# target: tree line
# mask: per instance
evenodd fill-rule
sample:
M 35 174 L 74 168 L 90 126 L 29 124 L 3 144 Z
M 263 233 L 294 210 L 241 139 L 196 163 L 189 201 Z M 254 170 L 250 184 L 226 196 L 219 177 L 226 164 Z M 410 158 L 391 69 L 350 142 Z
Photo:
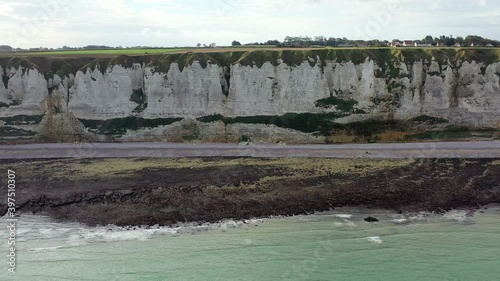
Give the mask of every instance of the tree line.
M 386 40 L 354 40 L 344 37 L 340 38 L 320 36 L 313 37 L 305 36 L 288 36 L 283 40 L 268 40 L 264 42 L 252 42 L 243 44 L 239 41 L 235 40 L 230 44 L 233 46 L 266 46 L 289 47 L 309 47 L 313 46 L 326 47 L 363 47 L 367 46 L 376 47 L 382 47 L 390 45 L 390 41 Z M 470 35 L 466 37 L 457 37 L 444 35 L 436 37 L 429 35 L 420 40 L 414 40 L 419 43 L 443 46 L 453 46 L 457 43 L 463 46 L 471 46 L 480 47 L 485 46 L 500 47 L 500 41 L 481 37 L 476 35 Z M 64 46 L 56 49 L 43 47 L 26 49 L 18 48 L 14 48 L 8 45 L 0 45 L 0 52 L 25 51 L 42 51 L 65 50 L 94 50 L 117 49 L 162 49 L 167 47 L 136 46 L 134 47 L 121 47 L 123 46 L 114 47 L 103 45 L 89 45 L 82 47 L 74 47 Z M 195 47 L 213 48 L 217 47 L 216 43 L 204 44 L 198 43 Z M 396 39 L 398 42 L 403 40 Z
M 263 42 L 255 42 L 244 44 L 245 45 L 268 45 L 280 47 L 304 47 L 319 46 L 328 47 L 357 46 L 365 46 L 380 47 L 389 45 L 390 41 L 386 40 L 353 40 L 345 37 L 341 38 L 320 36 L 313 37 L 305 36 L 287 36 L 283 41 L 275 40 L 270 40 Z M 457 37 L 444 35 L 436 37 L 429 35 L 420 40 L 411 40 L 425 44 L 444 46 L 453 46 L 457 43 L 463 46 L 487 46 L 500 47 L 500 41 L 490 39 L 475 35 L 470 35 L 464 38 L 460 36 Z M 243 44 L 236 40 L 232 42 L 232 46 L 239 46 Z M 402 40 L 396 39 L 395 40 L 403 42 Z

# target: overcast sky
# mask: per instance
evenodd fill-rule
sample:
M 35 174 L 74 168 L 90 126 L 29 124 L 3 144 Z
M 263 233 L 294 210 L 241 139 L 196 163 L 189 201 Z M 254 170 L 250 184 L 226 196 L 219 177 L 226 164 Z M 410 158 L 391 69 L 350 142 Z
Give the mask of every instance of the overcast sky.
M 7 44 L 18 47 L 40 47 L 81 46 L 93 44 L 116 46 L 192 46 L 198 43 L 229 45 L 233 39 L 244 43 L 274 39 L 282 40 L 287 35 L 296 35 L 346 37 L 356 39 L 422 39 L 426 34 L 463 36 L 474 34 L 494 39 L 500 39 L 500 0 L 289 0 L 82 0 L 0 0 L 0 44 Z

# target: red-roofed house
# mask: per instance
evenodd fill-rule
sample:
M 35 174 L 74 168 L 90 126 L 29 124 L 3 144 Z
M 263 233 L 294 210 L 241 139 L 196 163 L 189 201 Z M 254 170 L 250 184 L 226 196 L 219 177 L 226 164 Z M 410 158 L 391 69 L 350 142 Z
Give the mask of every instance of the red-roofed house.
M 390 45 L 392 47 L 400 47 L 401 45 L 400 41 L 396 40 L 393 40 Z

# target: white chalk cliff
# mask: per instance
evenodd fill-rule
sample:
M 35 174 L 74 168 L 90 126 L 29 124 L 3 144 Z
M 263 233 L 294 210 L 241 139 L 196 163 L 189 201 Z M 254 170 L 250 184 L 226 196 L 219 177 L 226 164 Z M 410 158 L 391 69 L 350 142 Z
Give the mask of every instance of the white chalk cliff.
M 55 75 L 48 78 L 36 68 L 0 66 L 0 75 L 4 77 L 4 83 L 0 83 L 0 119 L 24 115 L 68 114 L 78 119 L 89 120 L 105 120 L 132 117 L 146 119 L 169 118 L 184 118 L 190 120 L 196 125 L 196 118 L 213 115 L 228 117 L 279 116 L 289 113 L 325 113 L 339 111 L 334 107 L 317 107 L 317 101 L 331 97 L 355 101 L 354 109 L 340 118 L 335 122 L 344 123 L 376 118 L 406 120 L 423 115 L 445 118 L 456 124 L 474 127 L 500 128 L 500 62 L 487 63 L 479 61 L 445 62 L 423 59 L 411 63 L 397 62 L 398 75 L 394 77 L 383 71 L 386 67 L 369 58 L 360 63 L 332 60 L 322 61 L 318 58 L 313 58 L 317 63 L 306 61 L 298 65 L 288 65 L 283 62 L 265 62 L 262 66 L 238 64 L 220 65 L 209 61 L 205 68 L 197 61 L 181 68 L 176 62 L 170 65 L 168 72 L 160 72 L 153 66 L 142 63 L 135 63 L 130 67 L 113 65 L 102 71 L 95 67 L 88 67 L 62 77 Z M 141 140 L 141 135 L 128 132 L 126 140 Z M 168 131 L 170 124 L 154 129 Z M 50 125 L 41 123 L 37 130 Z M 50 107 L 57 106 L 57 113 Z M 318 142 L 312 136 L 310 142 Z

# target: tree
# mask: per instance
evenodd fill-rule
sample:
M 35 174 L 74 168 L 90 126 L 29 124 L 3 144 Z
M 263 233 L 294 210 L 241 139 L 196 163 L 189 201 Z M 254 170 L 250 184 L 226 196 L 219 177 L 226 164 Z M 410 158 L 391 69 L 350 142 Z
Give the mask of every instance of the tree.
M 242 44 L 238 41 L 234 40 L 232 43 L 232 46 L 241 46 Z
M 336 39 L 332 37 L 329 37 L 326 42 L 326 46 L 328 46 L 332 47 L 336 46 Z
M 11 46 L 5 45 L 0 45 L 0 51 L 13 51 L 13 48 Z
M 445 37 L 445 42 L 446 46 L 453 46 L 456 42 L 456 41 L 454 37 L 450 35 L 450 37 Z
M 489 44 L 493 45 L 494 46 L 499 46 L 500 44 L 500 42 L 498 41 L 485 38 L 475 35 L 468 35 L 464 40 L 465 45 L 470 46 L 472 45 L 470 44 L 474 44 L 474 46 L 485 46 Z
M 202 46 L 201 42 L 200 44 L 199 42 L 196 46 L 199 48 Z
M 263 44 L 265 45 L 274 45 L 276 46 L 281 44 L 281 42 L 280 41 L 275 39 L 276 40 L 268 40 L 268 41 Z
M 215 48 L 216 47 L 216 43 L 212 43 L 208 46 L 211 48 Z
M 328 40 L 323 36 L 317 36 L 315 37 L 314 38 L 312 44 L 315 45 L 324 46 L 326 44 L 326 40 Z
M 422 43 L 430 44 L 434 42 L 434 40 L 433 36 L 429 35 L 427 35 L 422 41 L 424 42 Z

